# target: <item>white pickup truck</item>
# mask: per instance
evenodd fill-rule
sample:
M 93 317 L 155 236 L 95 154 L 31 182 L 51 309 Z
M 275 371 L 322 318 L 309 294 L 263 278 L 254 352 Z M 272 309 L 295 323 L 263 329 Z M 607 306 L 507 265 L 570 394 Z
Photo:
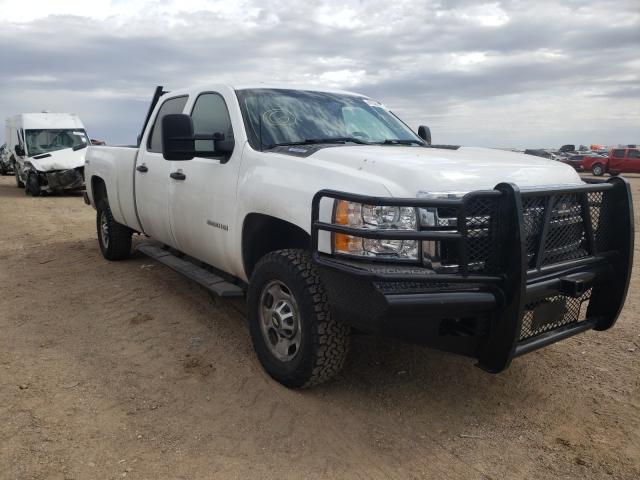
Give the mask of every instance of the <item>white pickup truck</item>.
M 514 358 L 583 331 L 609 329 L 623 307 L 630 276 L 634 238 L 630 189 L 621 177 L 603 182 L 583 181 L 572 168 L 561 163 L 500 150 L 432 145 L 428 128 L 420 127 L 418 135 L 379 102 L 355 93 L 315 89 L 214 85 L 209 89 L 166 92 L 158 86 L 136 147 L 90 147 L 86 160 L 86 202 L 96 208 L 99 246 L 105 258 L 116 261 L 130 256 L 133 233 L 142 233 L 153 240 L 139 243 L 138 249 L 222 296 L 247 295 L 249 329 L 258 358 L 270 376 L 288 387 L 306 387 L 333 377 L 343 365 L 352 331 L 391 335 L 476 359 L 483 370 L 496 373 L 506 369 Z

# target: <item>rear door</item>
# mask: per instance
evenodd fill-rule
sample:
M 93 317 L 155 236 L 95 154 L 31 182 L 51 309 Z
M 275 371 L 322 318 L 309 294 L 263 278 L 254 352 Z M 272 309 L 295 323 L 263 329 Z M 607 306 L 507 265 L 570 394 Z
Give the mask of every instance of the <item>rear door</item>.
M 230 257 L 229 253 L 234 246 L 233 233 L 236 205 L 235 199 L 242 145 L 237 141 L 233 153 L 223 155 L 212 153 L 214 146 L 213 141 L 195 141 L 195 148 L 203 154 L 188 161 L 172 161 L 172 171 L 181 173 L 181 179 L 171 179 L 169 186 L 169 199 L 172 232 L 177 242 L 178 249 L 204 262 L 226 271 L 231 271 Z M 188 107 L 191 113 L 195 134 L 210 135 L 214 133 L 223 133 L 228 140 L 234 138 L 234 131 L 228 107 L 235 100 L 231 90 L 201 92 Z
M 135 195 L 136 205 L 140 222 L 145 233 L 155 239 L 168 245 L 175 247 L 176 243 L 171 233 L 169 217 L 169 187 L 171 168 L 171 162 L 165 160 L 162 154 L 161 129 L 161 120 L 166 114 L 183 113 L 188 97 L 187 95 L 168 98 L 163 101 L 158 109 L 152 127 L 148 128 L 142 139 L 139 155 L 136 160 L 135 183 Z
M 640 149 L 628 149 L 627 152 L 627 160 L 629 171 L 636 173 L 640 173 Z

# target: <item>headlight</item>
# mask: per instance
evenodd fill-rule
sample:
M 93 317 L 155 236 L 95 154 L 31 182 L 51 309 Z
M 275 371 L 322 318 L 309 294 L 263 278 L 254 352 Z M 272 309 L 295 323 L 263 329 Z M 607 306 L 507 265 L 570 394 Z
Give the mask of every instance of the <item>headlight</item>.
M 416 230 L 417 225 L 415 208 L 409 207 L 373 206 L 340 200 L 335 203 L 334 223 L 364 230 Z M 335 232 L 334 237 L 334 251 L 338 253 L 363 257 L 369 257 L 390 259 L 419 260 L 419 249 L 418 242 L 413 240 L 370 239 Z

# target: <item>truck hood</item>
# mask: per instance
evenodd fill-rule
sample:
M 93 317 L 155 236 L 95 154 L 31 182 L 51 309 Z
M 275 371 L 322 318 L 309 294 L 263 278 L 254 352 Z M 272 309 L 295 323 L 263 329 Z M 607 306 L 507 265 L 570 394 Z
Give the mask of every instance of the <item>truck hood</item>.
M 336 173 L 372 176 L 377 177 L 394 197 L 413 197 L 429 192 L 457 192 L 464 193 L 474 190 L 494 188 L 498 183 L 511 182 L 522 188 L 557 185 L 580 184 L 582 180 L 572 167 L 559 162 L 529 155 L 487 148 L 461 147 L 457 150 L 396 146 L 341 146 L 320 149 L 308 158 L 316 164 L 325 164 L 328 169 L 336 170 Z
M 44 172 L 58 170 L 62 170 L 73 169 L 84 165 L 87 148 L 75 151 L 70 148 L 49 152 L 48 153 L 50 156 L 38 159 L 39 158 L 31 157 L 27 160 L 33 165 L 36 170 Z

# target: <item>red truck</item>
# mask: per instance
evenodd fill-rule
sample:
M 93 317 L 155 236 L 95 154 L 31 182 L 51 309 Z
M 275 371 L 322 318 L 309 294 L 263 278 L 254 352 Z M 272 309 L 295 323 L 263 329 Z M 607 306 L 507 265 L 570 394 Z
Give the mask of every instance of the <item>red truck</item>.
M 640 173 L 640 149 L 636 148 L 622 147 L 620 148 L 614 148 L 609 151 L 609 156 L 604 158 L 592 157 L 586 156 L 582 161 L 582 169 L 586 171 L 590 171 L 596 176 L 600 176 L 606 173 L 615 176 L 621 173 Z

